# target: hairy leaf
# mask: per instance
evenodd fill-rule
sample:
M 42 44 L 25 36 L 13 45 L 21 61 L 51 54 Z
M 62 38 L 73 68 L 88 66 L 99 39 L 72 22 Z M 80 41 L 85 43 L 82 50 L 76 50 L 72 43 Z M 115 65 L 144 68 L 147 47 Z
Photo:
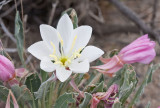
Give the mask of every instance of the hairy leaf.
M 85 92 L 85 97 L 83 101 L 79 106 L 79 108 L 87 108 L 91 99 L 92 99 L 92 95 L 89 93 Z
M 52 76 L 46 81 L 42 83 L 37 92 L 34 92 L 34 94 L 37 100 L 38 99 L 39 99 L 46 95 L 48 89 L 51 83 L 51 82 L 54 78 L 55 77 L 53 73 Z
M 4 101 L 5 102 L 6 102 L 9 91 L 8 88 L 4 87 L 5 86 L 0 85 L 0 100 Z
M 119 102 L 115 102 L 112 107 L 113 108 L 122 108 L 121 103 Z
M 67 108 L 69 103 L 74 103 L 75 101 L 74 97 L 73 99 L 74 93 L 66 93 L 62 95 L 56 100 L 56 102 L 54 108 Z
M 33 96 L 29 89 L 24 85 L 22 86 L 15 85 L 11 87 L 11 89 L 17 100 L 18 104 L 22 106 L 26 103 L 29 105 L 31 105 L 32 104 Z
M 19 12 L 19 11 L 16 12 L 15 23 L 15 37 L 17 41 L 17 47 L 19 56 L 21 61 L 24 66 L 25 66 L 24 58 L 23 53 L 24 48 L 23 50 L 24 46 L 23 48 L 24 45 L 24 36 L 23 31 L 24 33 L 23 28 L 23 24 L 20 17 Z
M 121 80 L 124 80 L 120 82 L 123 82 L 120 88 L 119 93 L 119 98 L 121 103 L 124 104 L 127 99 L 135 88 L 137 83 L 136 74 L 136 73 L 132 67 L 133 66 L 128 65 L 127 67 L 126 65 L 126 69 L 124 73 L 123 72 L 123 76 Z
M 145 86 L 147 86 L 147 84 L 151 82 L 152 78 L 152 73 L 157 69 L 160 67 L 160 64 L 156 65 L 149 66 L 151 67 L 149 68 L 147 73 L 146 74 L 144 79 L 142 83 L 138 89 L 131 102 L 129 105 L 129 108 L 132 108 L 132 105 L 139 101 L 140 96 L 141 96 L 144 91 Z

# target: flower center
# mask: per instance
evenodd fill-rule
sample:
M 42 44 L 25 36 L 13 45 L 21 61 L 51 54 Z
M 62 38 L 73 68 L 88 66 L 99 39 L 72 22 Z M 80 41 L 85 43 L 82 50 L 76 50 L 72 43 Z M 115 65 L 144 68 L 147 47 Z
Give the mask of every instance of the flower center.
M 66 66 L 65 65 L 68 60 L 67 57 L 63 57 L 59 59 L 61 60 L 59 61 L 63 64 L 62 65 Z
M 58 36 L 60 41 L 60 48 L 61 56 L 60 57 L 56 56 L 56 49 L 54 44 L 52 43 L 54 42 L 50 42 L 53 48 L 53 53 L 49 56 L 52 57 L 54 60 L 54 64 L 59 64 L 65 67 L 69 67 L 67 66 L 70 65 L 72 60 L 73 60 L 80 57 L 81 56 L 80 52 L 81 52 L 83 48 L 79 48 L 79 49 L 74 51 L 73 53 L 72 50 L 73 50 L 77 37 L 77 36 L 74 37 L 71 47 L 69 54 L 70 55 L 71 53 L 71 56 L 65 56 L 63 50 L 63 44 L 64 46 L 62 38 L 58 32 Z

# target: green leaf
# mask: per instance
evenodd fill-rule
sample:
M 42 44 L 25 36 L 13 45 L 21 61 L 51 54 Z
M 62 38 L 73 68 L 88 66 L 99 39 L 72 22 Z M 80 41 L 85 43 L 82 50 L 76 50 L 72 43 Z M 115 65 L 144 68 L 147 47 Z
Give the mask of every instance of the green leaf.
M 111 51 L 109 55 L 110 58 L 114 56 L 114 55 L 118 55 L 118 52 L 120 52 L 116 49 L 115 49 Z
M 69 88 L 68 88 L 69 82 L 71 81 L 71 78 L 67 79 L 67 81 L 64 82 L 62 82 L 59 84 L 59 87 L 58 87 L 58 93 L 57 92 L 58 96 L 59 96 L 67 91 L 68 91 Z M 70 86 L 69 87 L 70 87 Z
M 25 66 L 24 58 L 23 53 L 24 48 L 23 50 L 24 46 L 23 48 L 24 45 L 24 35 L 23 31 L 24 33 L 23 28 L 23 24 L 20 17 L 18 10 L 16 13 L 15 22 L 15 37 L 17 41 L 17 47 L 19 56 L 21 61 L 24 66 Z
M 115 102 L 112 107 L 113 108 L 122 108 L 121 103 L 119 102 Z
M 103 92 L 104 82 L 103 81 L 96 86 L 95 87 L 91 93 L 102 92 Z
M 110 80 L 108 84 L 108 88 L 113 84 L 115 83 L 118 84 L 120 89 L 119 90 L 119 99 L 122 104 L 123 104 L 125 103 L 127 99 L 135 88 L 137 83 L 136 73 L 132 67 L 131 65 L 125 65 L 123 68 L 116 73 L 116 76 L 115 76 Z
M 15 85 L 11 87 L 11 89 L 15 96 L 17 100 L 18 103 L 20 103 L 18 104 L 22 106 L 27 103 L 31 105 L 32 104 L 33 96 L 29 89 L 24 85 L 20 87 L 17 85 Z
M 65 93 L 59 97 L 56 101 L 54 108 L 67 108 L 69 103 L 74 103 L 75 101 L 76 100 L 72 97 L 74 97 L 74 93 Z
M 75 78 L 75 82 L 78 86 L 82 80 L 84 76 L 84 73 L 76 73 L 78 74 Z
M 61 14 L 64 15 L 66 13 L 69 15 L 72 21 L 74 29 L 78 27 L 78 19 L 76 11 L 72 8 L 70 8 L 66 10 Z
M 135 88 L 137 83 L 136 74 L 136 73 L 132 67 L 132 66 L 129 65 L 125 67 L 126 69 L 124 73 L 123 72 L 123 76 L 121 80 L 123 80 L 120 82 L 123 82 L 120 88 L 119 93 L 119 98 L 121 103 L 124 104 L 127 99 Z
M 79 108 L 87 108 L 89 104 L 91 99 L 92 99 L 92 95 L 89 93 L 85 92 L 85 97 L 83 101 L 79 106 Z
M 46 81 L 48 78 L 48 72 L 45 72 L 45 71 L 41 69 L 40 72 L 42 80 L 42 82 Z
M 41 99 L 44 95 L 44 98 L 46 94 L 48 89 L 49 88 L 51 83 L 52 83 L 52 81 L 55 77 L 53 73 L 52 76 L 46 81 L 42 83 L 37 92 L 34 92 L 34 94 L 36 98 L 37 99 Z
M 25 83 L 28 88 L 29 88 L 32 93 L 37 91 L 39 88 L 41 84 L 41 82 L 37 73 L 35 74 L 31 74 L 33 75 L 28 76 Z
M 115 83 L 119 85 L 122 85 L 123 82 L 121 80 L 123 76 L 124 71 L 125 73 L 126 67 L 125 65 L 124 67 L 117 72 L 116 71 L 116 75 L 111 79 L 109 81 L 107 85 L 107 89 L 106 90 L 113 84 Z
M 5 86 L 0 85 L 0 100 L 4 101 L 5 102 L 6 102 L 9 91 L 8 88 L 4 87 Z
M 139 99 L 142 94 L 144 90 L 145 86 L 147 86 L 147 84 L 151 82 L 152 78 L 152 73 L 160 67 L 160 64 L 156 65 L 149 66 L 151 67 L 149 68 L 147 73 L 146 74 L 144 79 L 142 83 L 134 96 L 130 104 L 129 103 L 129 108 L 132 108 L 133 104 L 134 104 L 139 101 Z

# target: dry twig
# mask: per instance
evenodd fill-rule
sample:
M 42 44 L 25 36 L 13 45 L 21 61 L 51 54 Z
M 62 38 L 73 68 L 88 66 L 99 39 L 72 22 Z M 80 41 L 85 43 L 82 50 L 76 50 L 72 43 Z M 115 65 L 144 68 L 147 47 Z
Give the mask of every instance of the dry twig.
M 6 1 L 8 0 L 4 0 L 0 2 L 0 9 L 2 9 L 2 7 L 12 1 L 10 0 Z
M 5 24 L 4 24 L 2 19 L 0 17 L 0 24 L 3 30 L 11 40 L 15 43 L 16 43 L 16 39 L 14 37 L 9 31 L 6 27 Z
M 50 26 L 52 23 L 55 11 L 56 8 L 59 2 L 58 0 L 55 1 L 57 2 L 53 3 L 52 4 L 52 8 L 51 12 L 48 23 Z
M 156 15 L 158 4 L 158 0 L 154 0 L 153 9 L 153 13 L 152 11 L 153 15 L 152 13 L 151 26 L 153 28 L 155 28 L 155 21 Z
M 145 33 L 147 33 L 158 41 L 159 45 L 160 43 L 160 37 L 159 33 L 153 30 L 148 26 L 146 25 L 142 19 L 140 19 L 138 15 L 133 11 L 125 5 L 118 0 L 107 0 L 111 3 L 123 14 L 130 20 L 134 22 L 140 29 L 143 29 L 141 30 Z
M 15 8 L 15 5 L 11 6 L 10 8 L 0 15 L 0 18 L 2 18 L 6 16 L 12 12 Z M 17 4 L 17 6 L 20 5 L 20 1 L 18 1 Z

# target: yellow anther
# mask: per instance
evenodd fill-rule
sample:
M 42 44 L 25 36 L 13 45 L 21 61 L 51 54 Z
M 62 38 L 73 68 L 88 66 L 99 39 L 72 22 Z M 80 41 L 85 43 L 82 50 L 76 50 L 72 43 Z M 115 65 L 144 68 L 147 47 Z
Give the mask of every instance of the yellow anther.
M 52 43 L 54 42 L 50 42 L 51 46 L 52 44 L 53 50 L 53 54 L 56 54 L 56 49 L 54 44 Z
M 53 64 L 58 64 L 63 65 L 63 63 L 59 61 L 57 61 Z

